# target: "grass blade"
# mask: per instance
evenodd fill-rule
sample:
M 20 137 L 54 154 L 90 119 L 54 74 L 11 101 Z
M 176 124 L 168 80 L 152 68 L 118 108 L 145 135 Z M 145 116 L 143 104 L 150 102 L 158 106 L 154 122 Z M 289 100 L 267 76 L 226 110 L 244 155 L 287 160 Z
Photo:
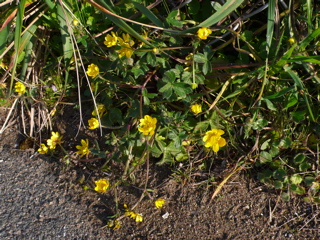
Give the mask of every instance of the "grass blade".
M 300 46 L 299 50 L 302 51 L 304 51 L 305 50 L 308 45 L 309 47 L 310 42 L 312 41 L 320 35 L 320 28 L 318 28 L 300 42 Z
M 165 27 L 163 22 L 159 19 L 147 8 L 141 4 L 137 2 L 133 1 L 132 0 L 132 4 L 142 13 L 151 21 L 157 26 L 160 27 Z
M 60 25 L 60 29 L 63 47 L 64 58 L 66 66 L 68 65 L 73 55 L 73 47 L 71 39 L 72 30 L 73 29 L 69 27 L 70 20 L 71 22 L 71 17 L 68 11 L 63 10 L 63 5 L 62 1 L 59 1 L 60 4 L 57 4 L 57 17 Z
M 196 27 L 192 28 L 205 27 L 209 27 L 213 25 L 221 20 L 225 17 L 227 16 L 244 2 L 244 0 L 228 0 L 219 10 L 210 17 L 201 23 Z
M 275 16 L 276 4 L 276 0 L 271 0 L 269 1 L 268 12 L 268 17 L 267 28 L 266 43 L 267 41 L 266 48 L 267 53 L 269 56 L 270 49 L 271 47 L 274 30 L 275 22 Z
M 16 69 L 18 61 L 19 56 L 19 52 L 18 50 L 20 47 L 22 27 L 23 25 L 23 20 L 26 4 L 26 0 L 21 0 L 20 4 L 19 5 L 16 20 L 16 26 L 15 30 L 14 43 L 15 51 L 12 62 L 9 64 L 11 65 L 13 64 L 11 79 L 9 93 L 10 96 L 11 94 L 11 93 L 15 76 Z
M 284 70 L 291 76 L 295 83 L 297 87 L 301 90 L 303 90 L 303 94 L 305 101 L 306 104 L 312 121 L 315 121 L 315 119 L 311 108 L 308 99 L 307 94 L 307 90 L 304 85 L 302 81 L 298 75 L 293 71 L 292 72 L 291 67 L 284 66 Z

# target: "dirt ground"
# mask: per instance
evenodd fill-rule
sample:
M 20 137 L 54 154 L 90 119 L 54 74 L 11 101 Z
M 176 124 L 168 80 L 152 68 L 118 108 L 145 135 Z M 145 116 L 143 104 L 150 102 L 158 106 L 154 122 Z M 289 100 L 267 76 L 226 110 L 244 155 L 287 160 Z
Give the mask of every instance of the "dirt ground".
M 305 203 L 300 196 L 293 196 L 290 202 L 283 201 L 280 197 L 280 192 L 269 188 L 255 180 L 252 176 L 242 171 L 230 178 L 216 198 L 209 204 L 214 189 L 198 182 L 180 183 L 168 166 L 159 166 L 153 163 L 150 167 L 148 188 L 153 190 L 150 195 L 156 198 L 160 197 L 166 200 L 165 206 L 157 210 L 149 197 L 145 196 L 134 210 L 143 215 L 145 221 L 138 223 L 127 217 L 121 219 L 121 229 L 113 230 L 106 226 L 108 218 L 119 211 L 123 213 L 123 203 L 131 207 L 137 203 L 140 198 L 146 177 L 145 165 L 141 166 L 135 173 L 137 181 L 133 184 L 121 184 L 103 194 L 83 189 L 81 184 L 83 179 L 89 187 L 94 187 L 94 181 L 102 177 L 108 177 L 112 183 L 116 180 L 116 176 L 106 175 L 102 172 L 89 170 L 86 164 L 72 161 L 67 169 L 64 160 L 41 155 L 32 149 L 22 150 L 18 149 L 22 138 L 19 133 L 22 129 L 21 124 L 16 120 L 0 137 L 0 148 L 1 152 L 0 171 L 1 208 L 0 239 L 62 239 L 120 239 L 169 239 L 173 240 L 192 239 L 320 239 L 319 218 L 320 209 L 318 205 Z M 70 147 L 77 145 L 80 139 L 90 133 L 84 130 L 75 138 L 77 131 L 77 127 L 67 125 L 75 118 L 67 110 L 59 125 L 60 130 L 64 132 L 64 138 Z M 0 116 L 0 124 L 3 125 L 8 109 L 2 109 Z

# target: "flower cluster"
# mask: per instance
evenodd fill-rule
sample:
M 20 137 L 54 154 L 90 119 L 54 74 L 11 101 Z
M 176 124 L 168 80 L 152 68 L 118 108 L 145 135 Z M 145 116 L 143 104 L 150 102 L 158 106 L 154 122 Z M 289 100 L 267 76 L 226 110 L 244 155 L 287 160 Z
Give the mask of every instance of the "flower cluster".
M 54 150 L 56 147 L 56 145 L 60 145 L 61 144 L 62 136 L 60 136 L 59 132 L 52 132 L 51 138 L 47 140 L 47 144 L 50 150 Z
M 44 154 L 48 153 L 48 149 L 49 150 L 47 146 L 43 143 L 41 143 L 41 146 L 38 150 L 38 151 L 40 154 Z
M 99 68 L 98 66 L 94 64 L 90 64 L 88 67 L 87 72 L 86 70 L 87 75 L 93 78 L 95 78 L 99 73 Z
M 222 137 L 220 136 L 224 134 L 224 131 L 219 129 L 213 129 L 211 130 L 206 132 L 205 137 L 204 135 L 203 140 L 205 143 L 205 147 L 212 148 L 212 149 L 214 152 L 218 152 L 219 150 L 219 148 L 224 147 L 226 144 L 226 140 Z
M 133 211 L 129 208 L 128 208 L 126 204 L 124 204 L 125 212 L 125 216 L 127 216 L 133 219 L 137 222 L 142 222 L 143 220 L 143 216 L 140 214 Z
M 15 91 L 20 95 L 24 94 L 26 92 L 26 88 L 24 84 L 20 82 L 16 82 L 15 85 Z
M 89 147 L 88 149 L 89 145 L 88 139 L 84 140 L 82 138 L 81 143 L 81 145 L 77 145 L 76 148 L 79 150 L 76 153 L 80 155 L 81 157 L 85 155 L 88 155 L 90 152 Z
M 156 127 L 157 119 L 152 117 L 148 115 L 145 115 L 143 119 L 140 119 L 140 127 L 137 129 L 144 135 L 150 135 L 150 136 L 154 135 Z
M 93 130 L 98 128 L 100 125 L 99 120 L 96 118 L 95 117 L 99 115 L 100 119 L 106 112 L 106 109 L 104 105 L 105 104 L 102 104 L 98 103 L 96 107 L 97 107 L 97 109 L 95 108 L 92 113 L 92 114 L 94 117 L 88 120 L 89 129 Z
M 109 222 L 108 220 L 107 226 L 113 229 L 114 230 L 116 230 L 120 228 L 121 226 L 120 222 L 117 220 L 110 220 Z
M 96 185 L 94 189 L 96 191 L 100 193 L 104 193 L 109 187 L 110 184 L 108 180 L 106 179 L 102 179 L 95 181 L 95 185 Z
M 49 149 L 52 150 L 53 150 L 57 147 L 56 146 L 61 144 L 62 136 L 58 133 L 60 132 L 52 132 L 51 135 L 50 139 L 47 140 L 47 146 L 43 143 L 41 143 L 40 148 L 39 147 L 38 151 L 40 154 L 44 154 L 48 153 Z
M 212 30 L 208 28 L 204 27 L 200 28 L 197 32 L 197 36 L 201 39 L 206 40 L 208 36 L 212 33 Z
M 117 52 L 120 58 L 124 56 L 125 56 L 129 59 L 132 55 L 134 51 L 132 47 L 135 43 L 132 39 L 131 39 L 129 34 L 122 34 L 122 38 L 118 36 L 113 32 L 111 32 L 111 35 L 109 34 L 106 35 L 104 43 L 107 47 L 111 47 L 117 45 L 117 44 L 121 47 Z

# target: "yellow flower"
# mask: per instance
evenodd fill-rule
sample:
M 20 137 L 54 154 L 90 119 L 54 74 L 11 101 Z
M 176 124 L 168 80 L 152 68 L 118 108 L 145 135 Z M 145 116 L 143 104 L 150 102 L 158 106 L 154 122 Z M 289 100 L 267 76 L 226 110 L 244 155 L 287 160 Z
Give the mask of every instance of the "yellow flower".
M 79 21 L 75 19 L 75 20 L 72 21 L 73 25 L 76 26 L 79 24 Z
M 203 140 L 205 143 L 205 147 L 211 147 L 214 152 L 218 152 L 220 148 L 226 145 L 226 140 L 222 137 L 220 136 L 224 134 L 224 131 L 219 129 L 213 129 L 211 130 L 206 132 L 205 137 L 204 135 Z
M 140 119 L 140 127 L 137 129 L 144 135 L 150 135 L 150 136 L 154 135 L 156 127 L 157 119 L 152 117 L 148 115 L 145 115 L 143 119 Z
M 125 56 L 128 58 L 130 58 L 131 57 L 133 53 L 133 49 L 131 48 L 129 44 L 122 42 L 122 40 L 119 40 L 119 41 L 121 44 L 121 48 L 122 49 L 118 50 L 117 51 L 118 54 L 120 59 L 122 57 Z
M 295 43 L 295 39 L 293 38 L 289 38 L 288 40 L 289 44 L 293 45 Z
M 123 38 L 118 38 L 121 48 L 121 49 L 117 51 L 119 55 L 120 58 L 124 56 L 127 56 L 125 57 L 130 58 L 132 55 L 134 51 L 133 50 L 131 47 L 134 45 L 134 41 L 131 39 L 129 34 L 122 34 Z
M 107 227 L 113 228 L 111 229 L 116 230 L 120 228 L 121 226 L 120 222 L 117 220 L 111 220 L 109 221 L 108 221 L 107 225 L 109 226 Z
M 211 29 L 205 27 L 201 27 L 203 28 L 200 28 L 197 32 L 198 37 L 201 39 L 206 40 L 208 36 L 212 33 Z
M 57 147 L 55 146 L 61 144 L 62 135 L 61 137 L 59 133 L 60 132 L 52 132 L 51 138 L 47 140 L 47 144 L 50 150 L 53 150 Z
M 46 154 L 48 152 L 48 148 L 45 144 L 41 143 L 41 146 L 38 150 L 39 153 L 42 154 Z
M 94 190 L 100 193 L 104 193 L 109 187 L 109 185 L 110 185 L 108 180 L 106 179 L 101 179 L 97 181 L 95 181 L 96 187 L 95 186 Z
M 121 39 L 124 43 L 128 44 L 130 47 L 134 45 L 134 41 L 131 39 L 129 34 L 128 33 L 126 34 L 123 33 L 122 36 L 122 40 L 120 37 L 119 41 Z
M 143 220 L 143 218 L 141 214 L 136 214 L 135 221 L 138 222 L 142 222 Z
M 82 138 L 81 143 L 81 145 L 77 145 L 76 148 L 80 151 L 75 152 L 81 156 L 81 157 L 90 153 L 90 151 L 88 147 L 89 145 L 88 139 L 84 140 Z
M 99 73 L 99 68 L 98 66 L 94 64 L 90 64 L 88 67 L 88 70 L 86 72 L 88 75 L 89 76 L 93 78 L 95 78 Z
M 194 55 L 193 53 L 189 53 L 185 58 L 186 61 L 188 61 L 188 62 L 185 62 L 186 65 L 190 65 L 193 63 L 189 62 L 190 61 L 193 61 Z
M 164 205 L 165 201 L 164 199 L 160 198 L 156 200 L 155 203 L 154 202 L 156 208 L 160 208 Z
M 116 45 L 118 40 L 118 38 L 114 32 L 111 32 L 112 35 L 108 34 L 106 35 L 104 43 L 107 47 L 111 47 Z
M 26 92 L 26 88 L 24 84 L 20 82 L 16 82 L 15 85 L 15 91 L 20 95 L 24 94 Z
M 89 129 L 93 130 L 94 129 L 98 128 L 99 127 L 99 123 L 98 119 L 94 118 L 92 118 L 88 120 Z
M 98 103 L 97 105 L 98 113 L 100 117 L 100 118 L 105 114 L 106 110 L 105 106 L 103 105 L 105 104 L 102 104 Z M 97 113 L 95 108 L 92 113 L 93 116 L 97 116 Z
M 128 208 L 126 204 L 124 204 L 125 211 L 124 215 L 125 213 L 125 216 L 127 216 L 133 219 L 137 222 L 142 222 L 143 220 L 143 219 L 142 215 L 137 213 L 133 211 L 129 208 Z
M 202 112 L 202 106 L 199 104 L 193 104 L 191 107 L 191 111 L 196 114 L 198 114 Z

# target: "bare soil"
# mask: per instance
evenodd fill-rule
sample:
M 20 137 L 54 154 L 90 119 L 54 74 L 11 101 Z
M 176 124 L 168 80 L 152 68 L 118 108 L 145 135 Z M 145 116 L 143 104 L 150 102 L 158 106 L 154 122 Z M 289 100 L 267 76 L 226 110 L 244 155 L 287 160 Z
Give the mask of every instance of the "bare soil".
M 229 179 L 218 196 L 209 204 L 214 189 L 198 182 L 180 182 L 176 175 L 172 173 L 169 166 L 161 166 L 151 163 L 148 188 L 152 189 L 151 196 L 164 198 L 166 202 L 163 208 L 156 209 L 148 196 L 144 197 L 135 210 L 143 215 L 144 219 L 143 223 L 136 223 L 132 219 L 125 217 L 121 219 L 122 227 L 115 231 L 106 226 L 108 217 L 123 211 L 123 203 L 131 207 L 139 201 L 146 177 L 145 165 L 140 166 L 135 173 L 136 183 L 123 183 L 103 194 L 83 189 L 83 183 L 92 188 L 95 180 L 107 176 L 113 183 L 118 177 L 113 175 L 106 175 L 102 172 L 90 170 L 86 164 L 72 160 L 68 168 L 63 159 L 53 158 L 39 154 L 34 150 L 38 148 L 35 143 L 34 149 L 29 149 L 24 150 L 16 149 L 20 142 L 22 129 L 17 120 L 0 137 L 0 192 L 1 196 L 0 207 L 0 239 L 170 239 L 174 240 L 187 239 L 320 239 L 319 220 L 319 205 L 305 203 L 300 196 L 293 196 L 290 202 L 283 201 L 280 197 L 280 192 L 269 188 L 254 179 L 254 173 L 240 172 Z M 65 143 L 72 149 L 85 136 L 100 139 L 97 135 L 82 129 L 77 137 L 77 121 L 75 112 L 65 111 L 65 115 L 59 119 L 59 131 L 64 134 Z M 2 109 L 0 116 L 0 124 L 3 124 L 7 113 L 7 109 Z

